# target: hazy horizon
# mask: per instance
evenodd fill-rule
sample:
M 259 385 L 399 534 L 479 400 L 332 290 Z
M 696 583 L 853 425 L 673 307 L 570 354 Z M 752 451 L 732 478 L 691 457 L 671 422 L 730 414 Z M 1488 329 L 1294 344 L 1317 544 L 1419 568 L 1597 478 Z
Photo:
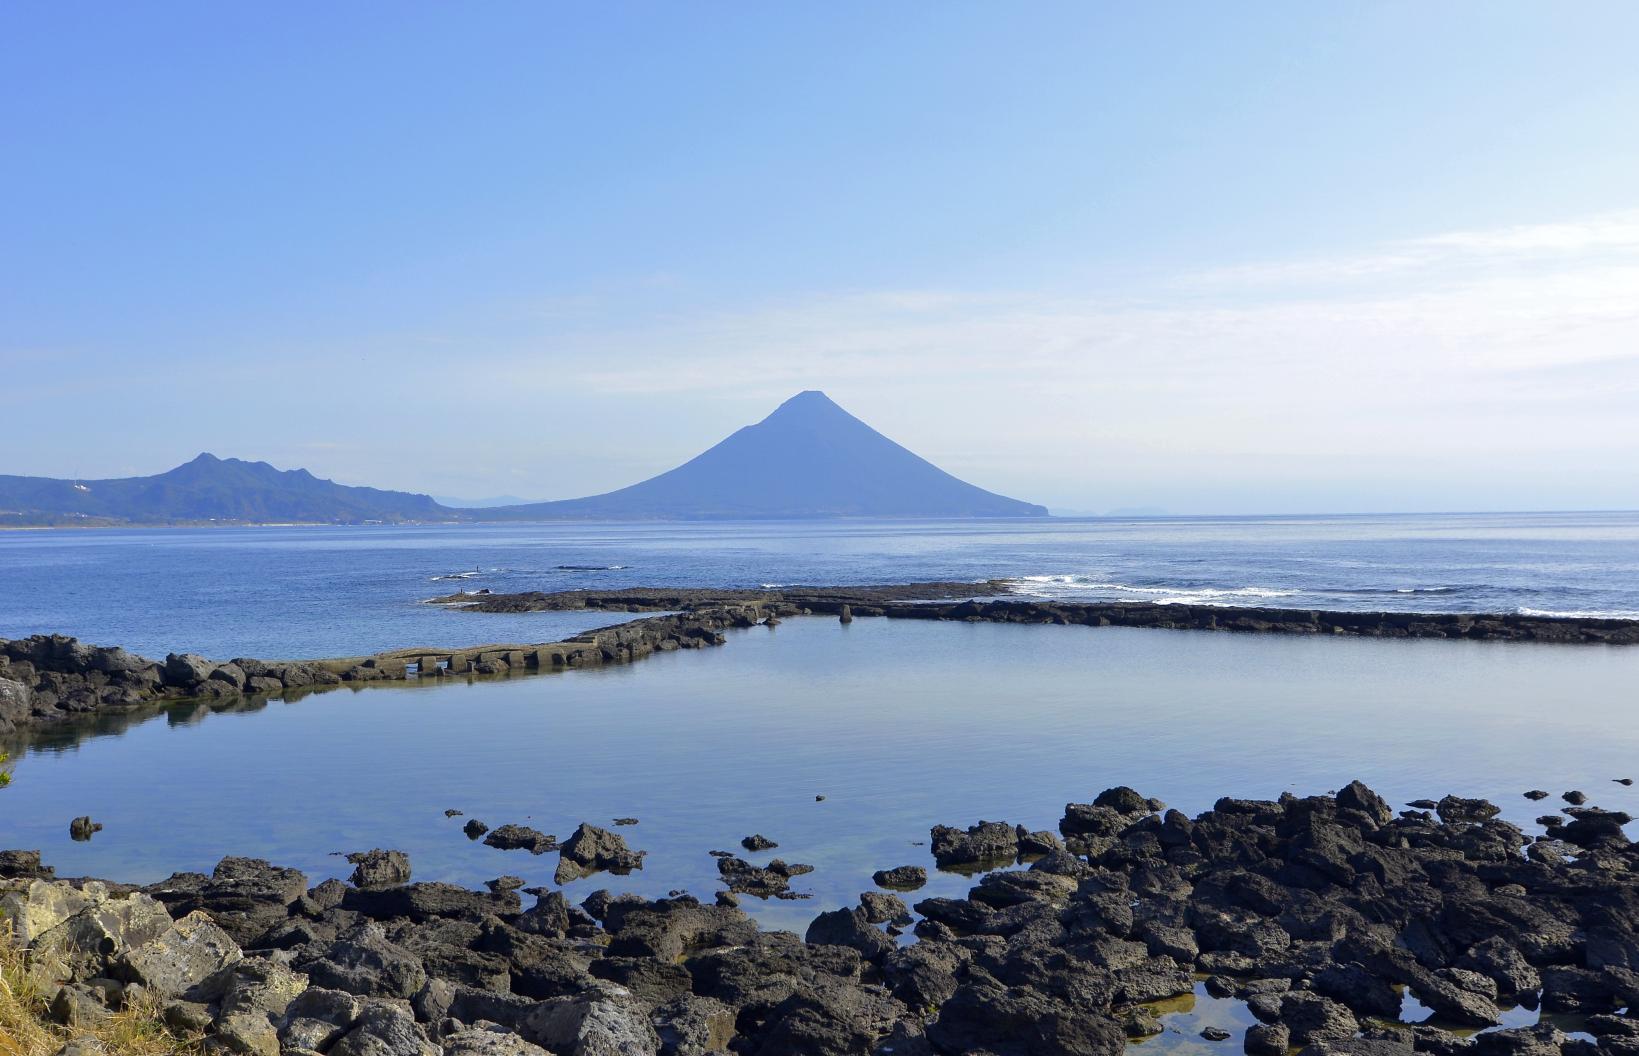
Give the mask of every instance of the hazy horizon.
M 393 15 L 301 4 L 266 10 L 164 2 L 137 10 L 22 6 L 0 12 L 0 32 L 21 45 L 0 74 L 10 164 L 0 177 L 10 208 L 0 224 L 0 473 L 92 479 L 157 473 L 209 451 L 355 484 L 445 496 L 568 499 L 624 487 L 688 460 L 802 389 L 819 388 L 881 433 L 970 483 L 1063 512 L 1155 507 L 1176 515 L 1635 509 L 1639 493 L 1639 140 L 1621 133 L 1639 104 L 1639 73 L 1630 56 L 1639 7 L 1593 2 L 1572 17 L 1531 3 L 1143 8 L 1048 3 L 1022 12 L 975 5 L 714 11 L 639 3 L 580 9 L 403 5 Z

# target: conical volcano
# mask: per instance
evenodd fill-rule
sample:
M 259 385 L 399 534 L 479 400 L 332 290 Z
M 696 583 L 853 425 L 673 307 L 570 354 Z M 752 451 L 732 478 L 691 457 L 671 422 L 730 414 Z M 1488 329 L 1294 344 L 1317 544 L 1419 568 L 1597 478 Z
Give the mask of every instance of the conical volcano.
M 684 464 L 638 484 L 604 494 L 579 499 L 470 511 L 475 519 L 795 519 L 840 517 L 971 518 L 1046 516 L 1046 508 L 999 495 L 960 480 L 877 432 L 815 389 L 794 395 L 759 423 L 743 428 Z

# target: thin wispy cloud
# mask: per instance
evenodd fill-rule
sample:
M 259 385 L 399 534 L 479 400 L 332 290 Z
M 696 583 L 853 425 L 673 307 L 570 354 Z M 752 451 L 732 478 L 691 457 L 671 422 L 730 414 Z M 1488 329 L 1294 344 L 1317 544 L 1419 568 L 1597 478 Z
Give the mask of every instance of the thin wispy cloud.
M 669 320 L 663 329 L 578 335 L 575 360 L 594 365 L 577 373 L 580 382 L 598 390 L 633 394 L 742 390 L 748 377 L 773 391 L 824 381 L 884 382 L 958 376 L 971 383 L 1001 376 L 1027 386 L 1108 388 L 1117 381 L 1127 398 L 1147 390 L 1210 399 L 1252 387 L 1292 399 L 1312 398 L 1346 379 L 1402 400 L 1428 396 L 1407 391 L 1406 376 L 1456 386 L 1478 384 L 1493 374 L 1639 357 L 1639 211 L 1578 222 L 1447 233 L 1359 253 L 1289 262 L 1256 263 L 1166 279 L 1140 297 L 1104 298 L 1095 290 L 1080 296 L 950 291 L 890 291 L 828 295 L 746 311 Z M 632 359 L 664 362 L 666 369 L 632 370 Z

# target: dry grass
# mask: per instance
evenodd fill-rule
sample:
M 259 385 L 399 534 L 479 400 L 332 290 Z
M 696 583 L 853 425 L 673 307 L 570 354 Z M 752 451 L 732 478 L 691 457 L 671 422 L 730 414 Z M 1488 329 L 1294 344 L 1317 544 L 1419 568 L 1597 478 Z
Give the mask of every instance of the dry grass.
M 46 1012 L 52 994 L 43 994 L 26 978 L 23 955 L 12 943 L 5 919 L 0 917 L 0 1056 L 51 1056 L 73 1037 L 94 1038 L 111 1056 L 196 1056 L 201 1050 L 199 1038 L 177 1038 L 164 1027 L 153 1003 L 138 1003 L 113 1014 L 94 1028 L 66 1028 L 51 1022 Z

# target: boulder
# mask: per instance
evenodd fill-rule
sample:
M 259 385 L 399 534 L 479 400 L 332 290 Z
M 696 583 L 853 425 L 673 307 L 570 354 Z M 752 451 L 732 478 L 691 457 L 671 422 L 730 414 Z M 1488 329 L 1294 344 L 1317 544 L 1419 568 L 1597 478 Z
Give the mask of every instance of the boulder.
M 1018 833 L 1015 827 L 1003 822 L 982 821 L 966 830 L 940 825 L 931 829 L 931 850 L 938 865 L 942 868 L 970 866 L 990 866 L 1006 864 L 1016 859 L 1018 854 Z
M 121 978 L 139 984 L 160 995 L 181 995 L 242 958 L 241 950 L 231 937 L 202 912 L 194 911 L 176 920 L 173 927 L 153 941 L 126 951 L 120 959 L 117 975 Z
M 313 955 L 297 959 L 296 966 L 307 973 L 311 984 L 363 997 L 412 998 L 428 980 L 423 965 L 410 951 L 388 940 L 380 924 L 372 922 L 355 927 L 329 946 Z
M 165 685 L 181 689 L 189 689 L 207 680 L 215 666 L 211 662 L 196 654 L 182 654 L 172 653 L 167 655 L 161 671 L 162 680 Z
M 894 941 L 882 931 L 872 926 L 869 915 L 863 908 L 840 909 L 820 914 L 808 927 L 804 940 L 811 944 L 839 945 L 852 948 L 869 960 L 879 959 L 895 947 Z
M 582 823 L 560 849 L 560 859 L 554 879 L 559 885 L 605 870 L 619 874 L 624 874 L 641 868 L 646 852 L 633 852 L 622 837 L 608 830 Z
M 194 988 L 188 996 L 195 999 L 209 999 L 219 1003 L 219 1015 L 254 1014 L 266 1017 L 284 1015 L 289 1005 L 308 988 L 309 978 L 277 960 L 265 957 L 249 957 L 234 962 Z
M 519 1034 L 559 1056 L 659 1056 L 660 1041 L 645 1009 L 630 993 L 619 987 L 602 986 L 571 997 L 551 999 L 538 1004 L 520 1026 Z
M 872 880 L 877 886 L 892 890 L 909 891 L 917 890 L 927 883 L 927 872 L 922 866 L 907 865 L 873 872 Z
M 542 1048 L 529 1042 L 516 1033 L 494 1024 L 465 1028 L 443 1037 L 440 1042 L 443 1056 L 554 1056 Z
M 1486 800 L 1465 798 L 1447 794 L 1439 800 L 1435 809 L 1440 819 L 1448 824 L 1467 822 L 1474 823 L 1487 821 L 1500 813 L 1500 808 Z
M 865 892 L 860 894 L 860 905 L 866 915 L 866 920 L 872 924 L 898 923 L 902 925 L 909 924 L 912 920 L 909 910 L 904 901 L 896 896 L 880 892 Z
M 1029 988 L 1010 988 L 983 983 L 962 985 L 940 1008 L 937 1019 L 928 1026 L 926 1037 L 937 1052 L 946 1054 L 989 1053 L 993 1056 L 1122 1056 L 1128 1043 L 1123 1029 L 1112 1019 L 1089 1016 L 1062 1001 Z
M 487 845 L 502 850 L 528 850 L 531 854 L 538 855 L 550 852 L 558 847 L 555 837 L 540 832 L 530 827 L 514 824 L 506 824 L 489 831 L 482 841 Z M 482 822 L 469 821 L 465 829 L 470 837 L 475 824 L 483 833 Z
M 1358 811 L 1368 816 L 1379 826 L 1387 824 L 1394 819 L 1394 812 L 1385 799 L 1357 779 L 1339 791 L 1335 797 L 1337 804 L 1340 808 Z
M 660 1041 L 662 1056 L 704 1056 L 708 1054 L 726 1052 L 736 1033 L 736 1018 L 733 1009 L 719 1001 L 690 994 L 686 994 L 655 1009 L 650 1018 Z
M 139 892 L 111 898 L 103 891 L 97 891 L 91 901 L 59 923 L 35 937 L 29 949 L 29 974 L 38 982 L 49 981 L 63 983 L 109 975 L 128 951 L 157 941 L 174 929 L 171 918 L 161 903 Z
M 41 852 L 37 850 L 0 850 L 0 879 L 36 879 L 51 880 L 55 874 L 54 869 L 42 863 Z
M 717 858 L 717 867 L 720 875 L 727 884 L 730 891 L 755 897 L 789 899 L 809 897 L 804 894 L 791 893 L 788 882 L 793 878 L 813 871 L 814 866 L 797 863 L 787 863 L 778 858 L 771 860 L 766 867 L 757 867 L 731 856 Z
M 201 909 L 242 946 L 250 945 L 271 927 L 287 918 L 291 905 L 306 894 L 307 882 L 305 875 L 298 870 L 274 866 L 262 859 L 230 857 L 220 860 L 209 878 L 198 874 L 177 874 L 143 890 L 164 903 L 174 916 Z
M 388 887 L 407 883 L 411 876 L 411 868 L 408 856 L 398 850 L 386 850 L 377 848 L 366 852 L 357 852 L 347 855 L 347 861 L 357 866 L 349 879 L 356 887 L 367 889 Z
M 366 1003 L 352 1029 L 328 1050 L 327 1056 L 440 1056 L 439 1047 L 430 1042 L 408 1009 L 392 1003 L 376 1001 Z
M 357 998 L 345 992 L 310 986 L 291 1000 L 281 1015 L 275 1019 L 282 1048 L 323 1052 L 348 1033 L 359 1018 L 361 1006 Z

